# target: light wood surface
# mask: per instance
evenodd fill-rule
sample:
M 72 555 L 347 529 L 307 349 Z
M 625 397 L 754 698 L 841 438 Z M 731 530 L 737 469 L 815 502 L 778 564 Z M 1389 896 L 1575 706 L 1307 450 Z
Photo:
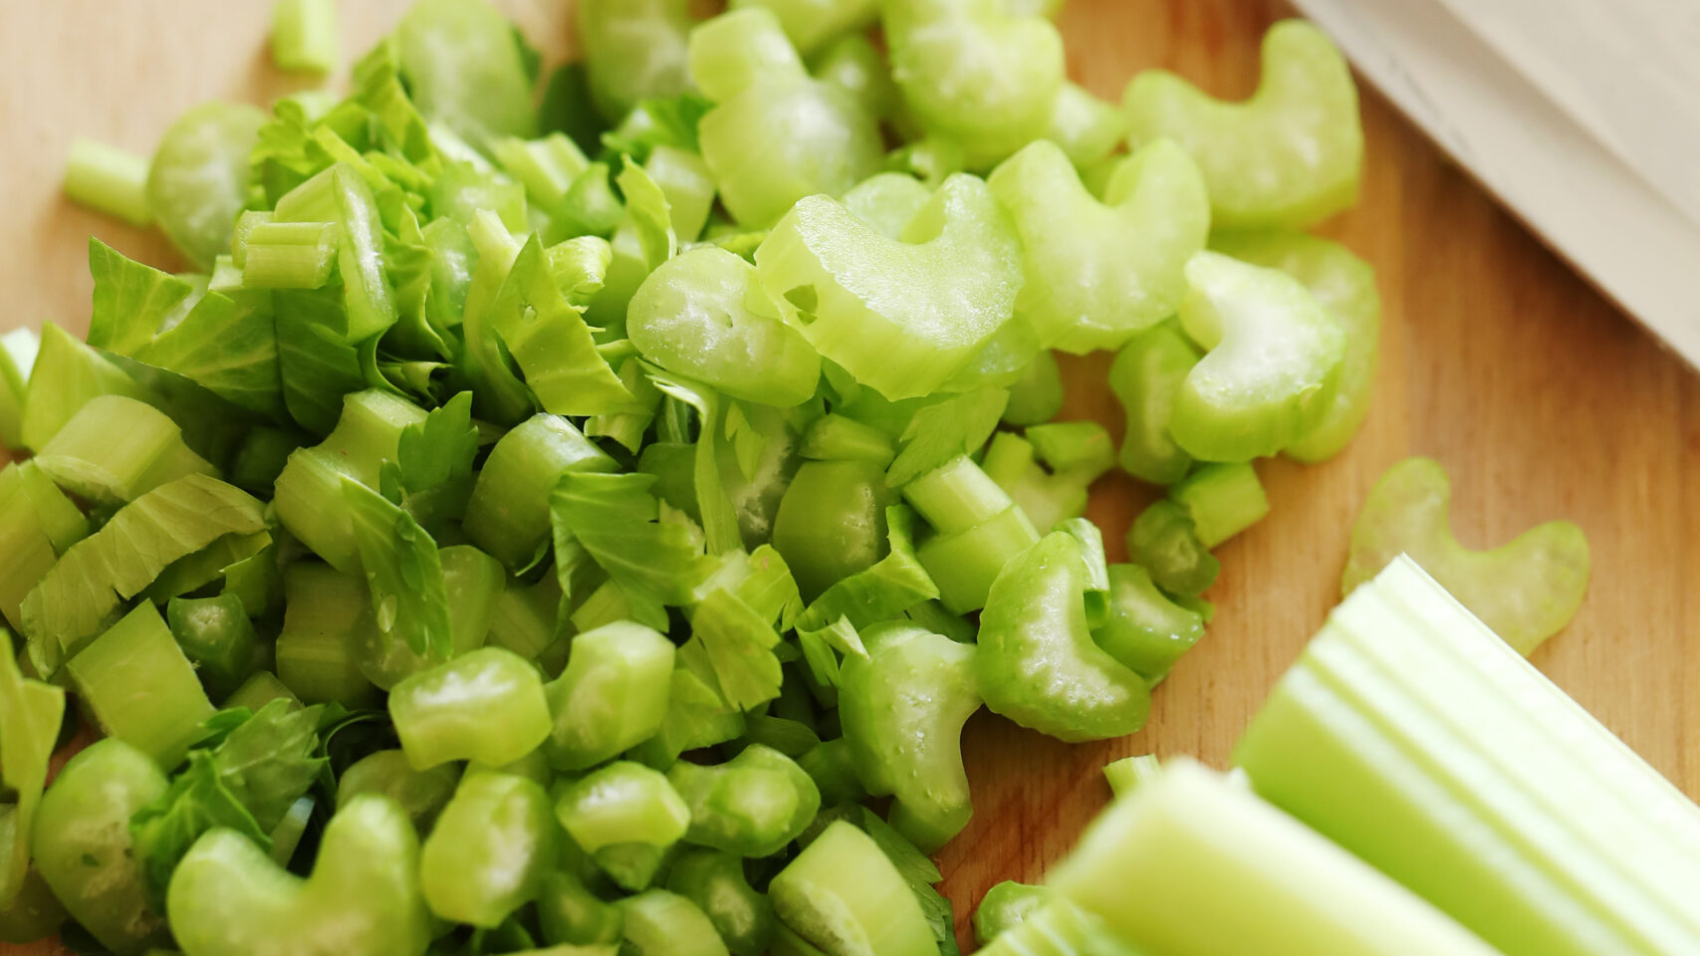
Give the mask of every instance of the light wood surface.
M 1259 701 L 1336 602 L 1351 520 L 1369 487 L 1385 468 L 1410 453 L 1438 457 L 1455 478 L 1455 529 L 1468 545 L 1496 544 L 1534 523 L 1559 516 L 1576 520 L 1591 537 L 1595 578 L 1577 620 L 1535 656 L 1538 665 L 1689 794 L 1700 794 L 1700 654 L 1690 636 L 1700 624 L 1700 520 L 1687 505 L 1700 493 L 1700 391 L 1693 376 L 1560 264 L 1369 89 L 1363 103 L 1369 158 L 1362 205 L 1321 230 L 1375 263 L 1385 304 L 1382 369 L 1368 426 L 1343 456 L 1315 468 L 1274 459 L 1259 466 L 1275 510 L 1267 520 L 1223 548 L 1216 619 L 1207 636 L 1158 691 L 1150 727 L 1133 738 L 1067 747 L 983 713 L 971 721 L 964 743 L 977 808 L 973 823 L 939 858 L 966 942 L 966 920 L 985 889 L 1003 879 L 1035 881 L 1109 796 L 1098 770 L 1109 759 L 1133 753 L 1191 754 L 1219 767 Z M 56 181 L 71 137 L 84 133 L 144 152 L 183 108 L 210 97 L 263 100 L 295 86 L 268 66 L 265 0 L 6 0 L 0 47 L 0 170 L 8 214 L 0 218 L 0 328 L 54 319 L 80 331 L 86 326 L 90 285 L 83 258 L 89 233 L 163 267 L 174 263 L 159 239 L 75 208 L 60 198 Z M 1176 70 L 1220 95 L 1244 95 L 1256 84 L 1258 37 L 1286 7 L 1262 0 L 1072 0 L 1061 20 L 1074 77 L 1102 96 L 1117 98 L 1133 71 L 1158 66 Z M 1071 417 L 1097 416 L 1119 432 L 1121 415 L 1102 383 L 1109 356 L 1068 363 Z M 569 19 L 560 0 L 503 2 L 553 60 L 570 50 Z M 1148 494 L 1127 480 L 1108 479 L 1092 503 L 1115 560 L 1122 556 L 1121 535 Z M 405 7 L 407 0 L 350 0 L 343 4 L 344 57 L 363 51 Z M 44 945 L 7 951 L 30 956 L 59 952 Z

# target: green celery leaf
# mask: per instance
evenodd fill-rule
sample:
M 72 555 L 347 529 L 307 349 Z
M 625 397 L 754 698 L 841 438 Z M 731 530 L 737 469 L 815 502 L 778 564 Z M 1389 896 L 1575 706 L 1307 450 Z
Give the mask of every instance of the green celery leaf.
M 470 476 L 479 445 L 479 433 L 471 421 L 472 393 L 463 391 L 427 415 L 425 420 L 404 429 L 400 435 L 397 462 L 402 486 L 408 494 L 416 494 L 451 481 Z
M 680 521 L 659 521 L 659 503 L 650 491 L 657 478 L 647 474 L 601 474 L 567 472 L 551 495 L 551 508 L 560 528 L 571 533 L 617 584 L 640 599 L 681 607 L 694 601 L 693 589 L 714 570 L 714 562 L 705 556 L 693 528 Z
M 270 832 L 281 821 L 295 800 L 305 794 L 317 778 L 325 759 L 313 756 L 318 744 L 317 730 L 322 708 L 295 708 L 290 700 L 273 700 L 231 731 L 213 753 L 213 762 L 223 786 L 247 808 L 263 831 Z
M 737 514 L 725 490 L 719 467 L 717 447 L 723 441 L 725 401 L 717 392 L 702 383 L 668 372 L 646 363 L 645 369 L 655 387 L 665 395 L 675 400 L 663 416 L 663 430 L 676 433 L 673 437 L 682 442 L 686 426 L 678 420 L 681 405 L 697 410 L 700 422 L 693 471 L 693 476 L 701 519 L 708 550 L 717 555 L 741 548 L 743 543 Z
M 772 626 L 729 590 L 721 589 L 713 592 L 697 606 L 692 617 L 693 640 L 700 643 L 711 665 L 721 693 L 729 704 L 741 710 L 749 710 L 779 696 L 783 677 L 781 665 L 773 650 L 780 641 Z
M 995 429 L 1008 401 L 1008 390 L 995 388 L 983 388 L 947 397 L 916 410 L 901 436 L 902 448 L 887 472 L 887 485 L 899 487 L 963 454 L 972 455 L 984 445 Z
M 133 353 L 135 360 L 183 376 L 242 409 L 274 418 L 285 415 L 279 357 L 279 345 L 272 313 L 245 302 L 240 304 L 221 294 L 209 293 L 199 299 L 181 322 L 156 336 Z
M 698 128 L 701 120 L 716 104 L 697 93 L 688 92 L 675 97 L 642 100 L 617 128 L 602 134 L 602 143 L 610 157 L 627 154 L 640 163 L 647 161 L 650 153 L 656 146 L 668 146 L 699 154 Z
M 94 283 L 93 304 L 87 341 L 90 346 L 129 355 L 150 342 L 163 326 L 167 316 L 197 290 L 186 280 L 129 259 L 92 236 L 89 242 L 89 267 Z
M 329 434 L 340 417 L 344 395 L 366 387 L 357 350 L 343 341 L 341 329 L 345 321 L 340 296 L 333 290 L 293 291 L 274 294 L 275 322 L 284 402 L 292 418 L 308 431 L 321 436 Z
M 188 766 L 157 799 L 137 811 L 130 822 L 132 852 L 139 863 L 150 895 L 157 902 L 163 902 L 172 872 L 197 839 L 214 828 L 232 829 L 251 839 L 263 849 L 269 849 L 270 838 L 241 800 L 225 786 L 213 756 L 204 749 L 190 752 Z
M 858 823 L 888 857 L 914 892 L 938 944 L 940 956 L 961 956 L 955 939 L 954 916 L 951 904 L 933 886 L 942 880 L 942 875 L 930 859 L 871 809 L 863 806 Z
M 452 652 L 451 624 L 442 567 L 436 543 L 411 515 L 375 491 L 346 476 L 342 480 L 343 497 L 352 514 L 354 532 L 372 599 L 375 620 L 384 641 L 401 640 L 412 652 L 445 662 Z
M 8 806 L 12 813 L 13 837 L 8 853 L 0 843 L 0 912 L 8 907 L 23 885 L 29 862 L 29 827 L 46 782 L 49 761 L 60 733 L 65 707 L 65 693 L 62 688 L 23 677 L 17 665 L 10 633 L 0 627 L 0 756 L 4 757 L 0 780 L 17 795 L 15 804 Z
M 39 673 L 50 675 L 116 618 L 121 604 L 140 593 L 172 563 L 207 547 L 228 534 L 252 534 L 266 529 L 262 503 L 234 487 L 206 476 L 191 475 L 154 489 L 117 511 L 101 530 L 71 546 L 23 600 L 21 611 L 32 659 Z

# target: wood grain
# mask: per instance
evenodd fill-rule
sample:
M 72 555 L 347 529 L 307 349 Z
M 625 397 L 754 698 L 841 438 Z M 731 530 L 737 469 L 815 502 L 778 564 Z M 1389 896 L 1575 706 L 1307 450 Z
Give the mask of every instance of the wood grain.
M 1581 524 L 1591 539 L 1596 576 L 1576 623 L 1535 655 L 1536 663 L 1685 791 L 1699 795 L 1700 659 L 1688 637 L 1700 624 L 1700 600 L 1691 599 L 1700 567 L 1700 518 L 1687 506 L 1700 492 L 1700 382 L 1569 272 L 1369 90 L 1363 104 L 1369 159 L 1362 205 L 1323 229 L 1376 265 L 1386 309 L 1381 371 L 1369 424 L 1343 456 L 1314 468 L 1275 459 L 1259 465 L 1275 509 L 1267 520 L 1225 547 L 1212 631 L 1160 689 L 1149 728 L 1128 739 L 1070 748 L 982 713 L 963 740 L 978 809 L 973 823 L 939 858 L 962 928 L 984 889 L 1003 879 L 1038 880 L 1109 795 L 1097 770 L 1109 759 L 1132 753 L 1192 754 L 1218 766 L 1268 689 L 1335 603 L 1351 520 L 1370 485 L 1387 466 L 1409 454 L 1430 454 L 1446 464 L 1455 479 L 1455 527 L 1466 544 L 1494 544 L 1541 520 L 1565 516 Z M 62 0 L 8 6 L 0 39 L 0 172 L 11 214 L 0 220 L 0 287 L 7 290 L 4 328 L 51 318 L 79 331 L 86 326 L 90 285 L 83 259 L 89 233 L 162 267 L 175 264 L 159 239 L 72 207 L 56 191 L 60 163 L 72 136 L 88 134 L 145 152 L 172 117 L 192 103 L 215 97 L 262 100 L 296 85 L 270 69 L 264 42 L 269 4 L 258 0 Z M 1160 66 L 1180 72 L 1220 95 L 1243 95 L 1256 84 L 1258 37 L 1287 8 L 1265 0 L 1072 0 L 1061 19 L 1075 79 L 1113 99 L 1135 70 Z M 1107 355 L 1068 363 L 1069 413 L 1120 428 L 1120 413 L 1102 384 Z M 1125 528 L 1149 494 L 1129 481 L 1109 479 L 1095 493 L 1092 509 L 1118 559 Z M 569 18 L 560 2 L 502 2 L 553 60 L 570 51 Z M 345 55 L 366 48 L 405 7 L 405 0 L 361 0 L 343 5 Z M 46 944 L 0 951 L 29 956 L 61 952 Z

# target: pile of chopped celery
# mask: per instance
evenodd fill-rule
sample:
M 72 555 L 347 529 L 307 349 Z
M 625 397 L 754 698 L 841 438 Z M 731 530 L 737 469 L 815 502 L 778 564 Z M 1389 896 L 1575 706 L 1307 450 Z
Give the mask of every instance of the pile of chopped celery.
M 166 233 L 190 268 L 172 275 L 91 240 L 94 303 L 86 343 L 54 325 L 0 338 L 0 441 L 33 457 L 0 470 L 0 609 L 21 645 L 0 660 L 0 742 L 11 801 L 0 806 L 0 940 L 65 935 L 123 956 L 172 946 L 189 956 L 479 956 L 502 953 L 901 956 L 956 953 L 953 917 L 928 856 L 965 828 L 973 810 L 959 732 L 980 707 L 1067 742 L 1118 737 L 1141 729 L 1154 688 L 1205 631 L 1218 548 L 1269 510 L 1251 460 L 1282 453 L 1310 462 L 1339 452 L 1365 418 L 1376 358 L 1379 305 L 1368 265 L 1302 230 L 1355 201 L 1363 146 L 1351 76 L 1327 38 L 1299 20 L 1269 31 L 1262 88 L 1247 103 L 1219 103 L 1163 71 L 1139 74 L 1116 106 L 1067 81 L 1053 3 L 963 0 L 735 0 L 727 13 L 696 23 L 681 0 L 578 0 L 577 41 L 586 58 L 540 78 L 540 57 L 485 0 L 420 0 L 354 69 L 350 96 L 307 91 L 268 108 L 208 102 L 167 128 L 151 162 L 86 140 L 73 151 L 65 189 L 77 200 Z M 1053 352 L 1118 351 L 1109 384 L 1128 412 L 1121 448 L 1098 423 L 1060 420 L 1063 376 Z M 1128 529 L 1129 563 L 1109 564 L 1101 530 L 1084 516 L 1089 486 L 1117 463 L 1167 493 Z M 284 68 L 324 72 L 336 64 L 335 4 L 286 0 L 276 6 L 273 57 Z M 81 714 L 104 734 L 42 789 L 66 714 Z M 1058 932 L 1099 932 L 1082 913 L 1062 912 Z

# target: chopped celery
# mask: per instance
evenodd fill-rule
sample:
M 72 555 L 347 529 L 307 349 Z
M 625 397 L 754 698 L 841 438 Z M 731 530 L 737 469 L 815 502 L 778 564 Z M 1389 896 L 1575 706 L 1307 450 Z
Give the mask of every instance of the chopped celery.
M 1021 377 L 1010 386 L 1010 397 L 1004 413 L 1004 421 L 1015 426 L 1030 426 L 1049 421 L 1060 412 L 1064 399 L 1064 393 L 1060 370 L 1053 354 L 1045 349 L 1039 352 L 1024 370 Z
M 203 269 L 210 269 L 218 256 L 229 252 L 232 226 L 245 203 L 249 177 L 248 157 L 266 117 L 251 106 L 209 102 L 189 110 L 166 130 L 151 161 L 146 184 L 146 203 L 155 221 L 187 259 Z
M 10 634 L 0 627 L 0 717 L 0 752 L 7 756 L 4 767 L 0 767 L 0 782 L 16 794 L 16 802 L 4 805 L 5 817 L 0 829 L 10 827 L 9 837 L 0 841 L 0 911 L 11 911 L 28 885 L 30 857 L 30 833 L 47 777 L 50 759 L 58 739 L 65 708 L 65 693 L 62 688 L 24 677 L 18 668 Z
M 1154 582 L 1167 593 L 1192 597 L 1202 594 L 1214 581 L 1220 570 L 1220 562 L 1204 547 L 1191 517 L 1184 507 L 1174 501 L 1162 500 L 1147 507 L 1134 522 L 1127 535 L 1127 551 L 1132 560 L 1147 569 Z
M 1179 146 L 1160 140 L 1142 148 L 1110 181 L 1104 203 L 1087 192 L 1069 159 L 1056 144 L 1040 139 L 1004 162 L 990 176 L 987 183 L 1014 219 L 1026 251 L 1026 280 L 1015 306 L 1032 323 L 1043 346 L 1075 353 L 1117 348 L 1144 329 L 1174 313 L 1187 289 L 1184 269 L 1189 258 L 1203 248 L 1209 225 L 1208 197 L 1198 167 Z
M 1155 70 L 1136 75 L 1126 90 L 1125 104 L 1131 127 L 1130 141 L 1138 146 L 1160 137 L 1171 137 L 1189 150 L 1202 168 L 1209 191 L 1213 226 L 1218 229 L 1299 228 L 1325 218 L 1356 202 L 1364 150 L 1356 90 L 1346 61 L 1322 30 L 1304 20 L 1276 22 L 1263 39 L 1263 79 L 1256 93 L 1244 103 L 1217 102 L 1170 72 Z
M 1163 679 L 1179 658 L 1203 637 L 1205 621 L 1202 615 L 1169 599 L 1154 583 L 1150 571 L 1137 565 L 1117 564 L 1108 567 L 1109 598 L 1107 618 L 1103 624 L 1093 629 L 1093 641 L 1112 657 L 1153 684 Z
M 698 905 L 685 896 L 659 889 L 652 889 L 622 901 L 623 921 L 621 953 L 631 956 L 728 956 L 728 949 L 711 920 Z
M 806 462 L 794 477 L 781 502 L 773 527 L 773 545 L 785 558 L 806 600 L 812 601 L 841 580 L 874 566 L 882 557 L 887 538 L 886 511 L 891 502 L 881 467 L 865 459 Z
M 690 85 L 687 57 L 688 14 L 686 0 L 586 0 L 575 5 L 577 35 L 586 60 L 590 92 L 598 111 L 610 122 L 617 122 L 642 101 L 682 94 Z
M 1398 558 L 1343 603 L 1251 723 L 1234 756 L 1260 794 L 1437 905 L 1505 954 L 1676 953 L 1694 949 L 1700 930 L 1685 894 L 1700 882 L 1694 859 L 1700 844 L 1700 810 L 1500 639 L 1408 558 Z
M 963 367 L 1010 317 L 1021 281 L 1020 242 L 1016 230 L 984 181 L 960 175 L 949 178 L 895 240 L 886 237 L 840 204 L 822 195 L 799 200 L 773 229 L 756 253 L 757 278 L 789 323 L 798 328 L 823 356 L 844 367 L 861 382 L 892 400 L 928 395 Z
M 775 855 L 798 837 L 820 809 L 821 797 L 811 777 L 793 760 L 773 748 L 755 743 L 724 764 L 708 766 L 681 760 L 666 772 L 669 781 L 690 809 L 690 824 L 684 841 L 753 858 Z
M 547 686 L 553 722 L 548 748 L 552 764 L 564 769 L 581 770 L 603 762 L 654 735 L 660 729 L 667 713 L 675 658 L 674 646 L 656 631 L 629 621 L 612 623 L 575 636 L 566 669 L 559 679 Z
M 272 57 L 277 66 L 285 71 L 301 71 L 325 74 L 335 69 L 338 59 L 337 17 L 335 0 L 274 0 L 272 30 Z
M 1475 552 L 1464 548 L 1452 534 L 1449 519 L 1451 484 L 1442 466 L 1430 458 L 1405 459 L 1388 470 L 1371 490 L 1353 529 L 1349 559 L 1342 578 L 1342 594 L 1350 594 L 1404 553 L 1410 556 L 1515 649 L 1526 656 L 1569 622 L 1582 602 L 1590 575 L 1590 551 L 1583 530 L 1568 521 L 1551 521 L 1535 527 L 1497 548 Z
M 512 912 L 538 896 L 543 876 L 555 863 L 557 832 L 547 794 L 540 784 L 524 777 L 505 773 L 467 775 L 438 817 L 420 852 L 421 889 L 432 912 L 440 918 L 487 928 L 497 927 Z
M 536 122 L 532 95 L 536 71 L 527 67 L 522 38 L 494 7 L 482 0 L 418 0 L 398 24 L 394 36 L 409 94 L 427 120 L 442 122 L 469 141 L 480 145 L 497 136 L 531 136 Z
M 1249 463 L 1209 464 L 1201 466 L 1185 479 L 1170 489 L 1170 497 L 1185 508 L 1192 520 L 1200 542 L 1205 548 L 1212 549 L 1263 518 L 1269 512 L 1269 502 L 1253 468 Z
M 33 329 L 19 328 L 0 335 L 0 444 L 9 449 L 18 450 L 23 448 L 22 437 L 23 408 L 28 384 L 40 347 L 40 338 Z
M 179 428 L 170 418 L 148 404 L 120 395 L 103 395 L 90 400 L 36 453 L 35 466 L 68 492 L 100 505 L 129 502 L 158 487 L 191 474 L 217 477 L 216 469 L 184 445 Z
M 141 593 L 174 561 L 193 554 L 228 534 L 249 535 L 265 527 L 260 504 L 240 490 L 204 476 L 190 475 L 155 489 L 120 509 L 99 531 L 69 547 L 21 602 L 20 615 L 30 640 L 30 656 L 40 673 L 53 674 L 64 659 L 75 654 L 115 619 L 121 603 Z
M 743 861 L 735 855 L 723 852 L 693 851 L 683 856 L 672 866 L 667 879 L 667 888 L 697 904 L 713 924 L 715 930 L 734 956 L 764 956 L 777 927 L 769 899 L 751 887 L 744 873 Z
M 359 668 L 358 649 L 367 638 L 365 633 L 376 629 L 367 586 L 361 579 L 312 562 L 297 562 L 284 569 L 285 613 L 282 629 L 276 643 L 276 671 L 281 683 L 298 698 L 309 703 L 335 702 L 349 707 L 372 703 L 377 691 Z
M 1128 795 L 1137 788 L 1158 778 L 1162 769 L 1157 757 L 1148 754 L 1127 757 L 1112 762 L 1104 766 L 1104 774 L 1114 795 L 1118 798 Z
M 148 159 L 117 147 L 78 136 L 71 144 L 64 177 L 64 189 L 68 198 L 95 210 L 113 215 L 135 226 L 146 226 L 152 221 L 146 194 L 149 165 Z
M 938 948 L 925 917 L 908 883 L 872 838 L 852 824 L 839 819 L 818 836 L 774 878 L 768 890 L 779 920 L 805 943 L 830 956 L 938 956 Z
M 238 596 L 227 593 L 216 597 L 191 599 L 175 597 L 167 604 L 167 618 L 172 634 L 190 661 L 196 665 L 200 679 L 214 699 L 226 700 L 255 673 L 261 662 L 259 640 Z
M 89 644 L 64 665 L 79 693 L 94 712 L 105 732 L 136 747 L 168 769 L 178 764 L 201 733 L 202 723 L 215 712 L 193 670 L 162 618 L 152 604 L 144 603 Z
M 569 471 L 612 471 L 617 464 L 565 418 L 541 413 L 511 430 L 498 441 L 480 472 L 467 508 L 464 527 L 474 542 L 515 571 L 532 565 L 550 539 L 549 497 L 561 477 Z
M 33 451 L 42 448 L 89 400 L 102 395 L 121 395 L 141 400 L 148 398 L 142 387 L 121 368 L 53 323 L 47 322 L 42 329 L 39 350 L 29 378 L 19 433 L 22 446 Z
M 1168 430 L 1174 401 L 1181 385 L 1201 357 L 1195 345 L 1171 322 L 1162 323 L 1134 337 L 1119 351 L 1109 373 L 1109 385 L 1123 407 L 1127 421 L 1119 459 L 1122 469 L 1137 478 L 1158 485 L 1170 485 L 1185 477 L 1192 464 L 1192 457 L 1177 444 Z
M 82 513 L 32 462 L 7 464 L 0 472 L 0 610 L 13 627 L 21 629 L 23 624 L 21 606 L 25 598 L 65 551 L 88 535 L 89 523 Z
M 475 760 L 488 765 L 500 766 L 522 758 L 541 745 L 550 733 L 549 705 L 540 676 L 529 662 L 501 648 L 485 647 L 400 681 L 389 694 L 388 709 L 403 749 L 414 769 L 422 770 L 455 760 Z
M 1275 956 L 1395 956 L 1444 953 L 1462 956 L 1488 956 L 1492 950 L 1433 907 L 1258 798 L 1189 761 L 1172 763 L 1158 778 L 1116 803 L 1087 831 L 1077 850 L 1049 880 L 1062 896 L 1096 916 L 1137 946 L 1161 953 L 1255 952 Z
M 249 232 L 243 249 L 242 282 L 244 289 L 317 289 L 327 283 L 336 264 L 339 246 L 339 228 L 336 223 L 291 222 L 258 224 Z

